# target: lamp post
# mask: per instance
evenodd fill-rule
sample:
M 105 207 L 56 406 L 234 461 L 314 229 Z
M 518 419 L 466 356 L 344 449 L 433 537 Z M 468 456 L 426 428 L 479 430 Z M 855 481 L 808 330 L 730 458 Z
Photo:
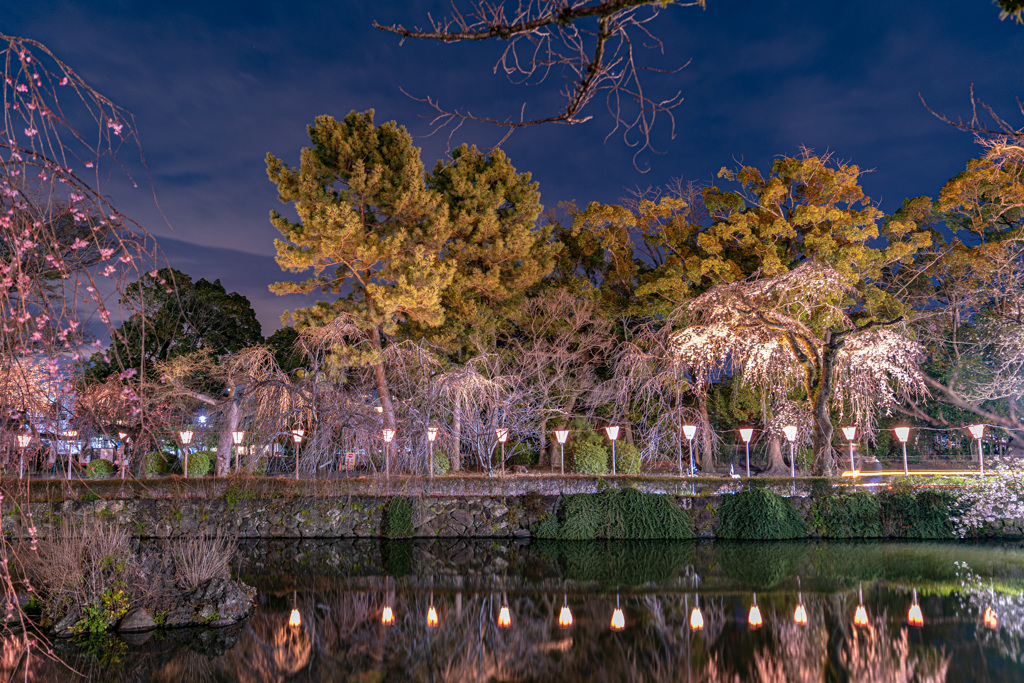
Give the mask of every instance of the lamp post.
M 794 496 L 796 495 L 795 484 L 795 442 L 797 434 L 797 427 L 794 425 L 788 425 L 783 428 L 784 435 L 789 442 L 791 447 L 791 474 L 793 481 L 792 488 L 792 492 Z
M 236 473 L 240 468 L 240 445 L 244 439 L 245 433 L 243 430 L 236 430 L 231 432 L 231 436 L 233 444 L 235 447 L 235 453 Z
M 894 432 L 898 439 L 901 443 L 902 447 L 904 470 L 905 475 L 909 474 L 907 459 L 907 450 L 906 445 L 909 438 L 910 428 L 908 427 L 894 427 Z
M 507 428 L 499 428 L 495 431 L 497 440 L 500 445 L 500 451 L 502 475 L 503 479 L 505 476 L 504 446 L 504 444 L 508 440 L 509 431 Z
M 385 458 L 386 476 L 388 479 L 390 475 L 389 454 L 390 445 L 394 438 L 396 433 L 396 430 L 389 428 L 383 428 L 382 434 L 385 445 Z
M 305 432 L 303 429 L 294 429 L 291 433 L 294 444 L 295 456 L 295 476 L 298 481 L 299 478 L 299 447 L 304 436 Z
M 435 442 L 439 431 L 438 427 L 430 426 L 427 430 L 427 434 L 429 453 L 429 472 L 428 477 L 432 479 L 434 474 L 434 460 L 433 456 L 434 442 Z
M 76 439 L 78 435 L 77 430 L 70 430 L 63 433 L 68 439 L 68 454 L 67 479 L 71 479 L 72 452 L 71 441 Z
M 19 434 L 17 437 L 17 443 L 19 450 L 19 479 L 23 478 L 24 464 L 24 455 L 25 451 L 30 444 L 32 438 L 31 434 Z
M 127 440 L 128 436 L 127 432 L 120 431 L 118 435 L 120 443 L 121 477 L 123 481 L 126 477 L 126 472 L 128 468 L 129 461 Z
M 982 439 L 984 434 L 985 426 L 984 424 L 973 424 L 968 426 L 968 429 L 972 437 L 977 441 L 979 458 L 980 474 L 984 476 L 984 469 L 982 445 Z
M 561 470 L 561 474 L 565 475 L 564 466 L 564 445 L 566 442 L 570 431 L 566 429 L 561 429 L 554 432 L 557 440 L 560 446 L 560 452 L 561 456 L 560 460 Z
M 750 456 L 749 445 L 753 432 L 753 428 L 741 428 L 739 431 L 741 438 L 744 441 L 746 449 L 746 466 L 748 482 L 748 489 L 749 487 L 749 480 L 751 476 L 750 469 Z
M 844 436 L 848 441 L 849 448 L 850 466 L 851 473 L 856 471 L 854 456 L 854 445 L 856 436 L 857 428 L 854 424 L 850 426 L 845 426 L 841 428 Z
M 184 475 L 188 478 L 188 447 L 192 441 L 194 433 L 190 430 L 181 430 L 178 434 L 182 448 L 183 456 Z
M 610 425 L 605 428 L 607 436 L 611 440 L 613 449 L 613 475 L 617 475 L 616 454 L 616 442 L 619 435 L 619 426 Z
M 695 471 L 693 453 L 693 439 L 696 433 L 696 425 L 684 425 L 682 428 L 684 437 L 687 439 L 689 445 L 690 465 L 690 475 L 692 478 L 695 474 Z M 683 476 L 682 462 L 680 454 L 680 461 L 679 465 L 680 471 L 680 476 Z

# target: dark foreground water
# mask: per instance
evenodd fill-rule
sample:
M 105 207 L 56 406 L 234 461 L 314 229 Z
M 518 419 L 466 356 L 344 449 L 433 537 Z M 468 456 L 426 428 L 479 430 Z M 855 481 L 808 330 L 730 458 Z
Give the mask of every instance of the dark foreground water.
M 858 543 L 734 543 L 439 541 L 336 541 L 268 542 L 242 545 L 235 568 L 239 576 L 259 590 L 259 609 L 248 622 L 223 630 L 171 632 L 57 645 L 57 654 L 91 680 L 116 681 L 577 681 L 1024 681 L 1024 551 L 1019 543 L 1005 545 Z M 36 657 L 29 668 L 31 680 L 70 680 L 68 669 Z M 916 590 L 922 626 L 907 623 Z M 854 624 L 861 603 L 866 619 L 863 626 Z M 756 596 L 761 625 L 750 614 Z M 806 625 L 798 621 L 798 604 L 806 614 Z

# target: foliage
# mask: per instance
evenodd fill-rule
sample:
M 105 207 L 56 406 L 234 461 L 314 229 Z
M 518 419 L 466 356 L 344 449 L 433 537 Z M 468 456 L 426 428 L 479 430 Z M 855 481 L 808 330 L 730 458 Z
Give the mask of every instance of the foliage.
M 415 533 L 412 516 L 412 508 L 408 499 L 400 496 L 395 496 L 388 501 L 383 512 L 381 531 L 383 536 L 390 539 L 412 537 Z
M 815 518 L 815 525 L 822 536 L 829 538 L 877 538 L 886 535 L 882 525 L 880 503 L 878 495 L 868 492 L 855 492 L 825 495 L 816 497 L 812 508 Z
M 182 537 L 174 539 L 171 550 L 174 560 L 175 574 L 179 583 L 188 590 L 194 590 L 211 579 L 218 578 L 228 578 L 230 574 L 230 563 L 237 549 L 237 537 L 218 531 L 214 536 L 202 536 Z
M 111 462 L 101 458 L 93 458 L 86 467 L 86 475 L 91 479 L 97 479 L 110 477 L 115 471 L 115 467 Z
M 972 479 L 963 483 L 952 492 L 957 502 L 956 506 L 959 514 L 954 521 L 953 528 L 955 535 L 962 538 L 971 533 L 982 530 L 1000 520 L 1024 518 L 1024 488 L 1018 471 L 1019 465 L 1015 460 L 1008 458 L 990 458 L 986 476 Z
M 562 500 L 558 525 L 557 538 L 564 540 L 613 539 L 686 539 L 694 537 L 688 514 L 677 506 L 670 496 L 644 493 L 632 488 L 606 490 L 595 494 L 576 494 L 565 496 Z M 541 532 L 551 533 L 552 527 L 548 522 Z
M 716 542 L 715 547 L 720 563 L 727 576 L 742 582 L 755 591 L 766 591 L 772 589 L 799 569 L 807 552 L 807 542 L 773 542 L 769 543 L 753 542 L 725 542 Z
M 641 454 L 639 450 L 633 443 L 623 441 L 616 444 L 615 448 L 616 466 L 618 474 L 632 475 L 636 475 L 640 473 L 641 465 Z
M 211 451 L 201 450 L 189 454 L 187 459 L 188 469 L 186 476 L 195 478 L 205 476 L 211 472 L 212 465 L 216 458 L 216 454 Z
M 434 462 L 434 474 L 442 476 L 448 474 L 451 468 L 451 462 L 447 450 L 443 448 L 439 448 L 435 447 L 433 454 Z
M 173 455 L 160 451 L 150 451 L 144 457 L 144 472 L 146 477 L 155 477 L 164 476 L 170 473 L 175 460 Z
M 539 456 L 536 445 L 527 441 L 519 441 L 505 444 L 505 455 L 507 466 L 519 465 L 533 467 L 537 464 Z
M 604 541 L 537 541 L 536 546 L 537 552 L 543 557 L 560 563 L 565 579 L 573 581 L 597 582 L 606 587 L 625 586 L 637 586 L 674 579 L 694 558 L 694 546 L 692 542 L 608 540 Z
M 602 445 L 582 440 L 573 443 L 571 450 L 567 454 L 569 458 L 569 464 L 571 471 L 582 474 L 597 475 L 607 474 L 609 470 L 609 451 Z
M 882 523 L 887 535 L 892 538 L 931 539 L 946 539 L 952 537 L 956 499 L 952 493 L 944 491 L 923 490 L 916 493 L 908 487 L 894 487 L 879 494 Z
M 78 635 L 103 633 L 117 623 L 130 610 L 130 603 L 129 598 L 125 592 L 118 588 L 108 588 L 99 596 L 99 600 L 95 603 L 86 605 L 83 609 L 81 618 L 69 629 L 73 634 Z
M 803 538 L 809 534 L 809 528 L 799 513 L 788 500 L 771 491 L 758 487 L 726 497 L 718 512 L 719 522 L 715 532 L 716 538 L 750 540 L 779 540 Z

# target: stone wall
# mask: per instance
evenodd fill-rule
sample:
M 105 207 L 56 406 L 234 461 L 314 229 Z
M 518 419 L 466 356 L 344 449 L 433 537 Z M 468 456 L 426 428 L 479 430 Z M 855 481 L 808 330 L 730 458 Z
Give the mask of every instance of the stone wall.
M 77 524 L 86 518 L 116 521 L 137 537 L 161 539 L 226 532 L 244 539 L 349 538 L 380 538 L 384 511 L 390 498 L 382 496 L 248 498 L 225 496 L 219 498 L 82 500 L 34 503 L 18 507 L 6 496 L 0 506 L 3 534 L 8 537 L 28 537 L 30 525 L 42 539 L 66 520 Z M 425 538 L 445 538 L 530 537 L 530 527 L 557 508 L 558 496 L 542 496 L 536 493 L 516 496 L 408 496 L 413 515 L 414 536 Z M 717 511 L 725 496 L 677 497 L 676 504 L 690 512 L 695 533 L 699 538 L 712 539 L 717 521 Z M 1024 520 L 1000 520 L 977 536 L 987 538 L 1024 536 Z M 813 529 L 812 498 L 798 497 L 790 500 Z M 25 508 L 31 511 L 31 524 Z

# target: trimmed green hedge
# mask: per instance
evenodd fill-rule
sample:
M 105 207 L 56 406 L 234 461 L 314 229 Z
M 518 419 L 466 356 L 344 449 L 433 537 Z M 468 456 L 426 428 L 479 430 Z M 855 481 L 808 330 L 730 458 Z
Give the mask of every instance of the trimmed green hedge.
M 565 496 L 562 500 L 558 518 L 552 516 L 542 519 L 533 529 L 534 536 L 540 538 L 554 538 L 566 540 L 617 539 L 688 539 L 694 536 L 689 515 L 677 506 L 670 496 L 644 493 L 632 488 L 609 490 L 595 494 L 576 494 Z
M 748 540 L 779 540 L 803 538 L 809 534 L 809 527 L 791 503 L 774 492 L 759 487 L 727 497 L 719 510 L 720 519 L 715 534 L 716 538 Z
M 868 492 L 840 493 L 836 495 L 829 492 L 818 498 L 813 505 L 814 520 L 816 529 L 824 538 L 877 538 L 885 536 L 886 532 L 882 523 L 880 496 Z
M 384 508 L 382 522 L 382 536 L 392 539 L 399 538 L 407 538 L 413 536 L 415 532 L 412 519 L 412 509 L 408 500 L 403 497 L 397 496 L 390 499 Z
M 619 442 L 615 449 L 616 468 L 618 474 L 635 475 L 640 473 L 641 462 L 640 451 L 634 444 L 627 442 Z
M 954 495 L 948 492 L 927 490 L 915 492 L 900 486 L 878 494 L 881 516 L 881 522 L 887 536 L 894 538 L 921 539 L 943 539 L 952 538 L 952 518 L 956 513 L 956 500 Z
M 173 455 L 160 451 L 154 451 L 147 453 L 144 457 L 144 472 L 146 477 L 154 477 L 165 476 L 171 472 L 175 458 Z
M 86 475 L 91 479 L 97 479 L 110 477 L 115 471 L 114 465 L 109 461 L 99 458 L 95 458 L 90 461 L 86 467 Z
M 204 450 L 195 452 L 188 455 L 187 464 L 188 470 L 185 476 L 194 478 L 204 476 L 210 473 L 216 456 L 213 452 Z
M 577 473 L 592 475 L 601 475 L 609 473 L 609 452 L 604 446 L 586 441 L 582 441 L 575 444 L 569 452 L 570 470 Z

